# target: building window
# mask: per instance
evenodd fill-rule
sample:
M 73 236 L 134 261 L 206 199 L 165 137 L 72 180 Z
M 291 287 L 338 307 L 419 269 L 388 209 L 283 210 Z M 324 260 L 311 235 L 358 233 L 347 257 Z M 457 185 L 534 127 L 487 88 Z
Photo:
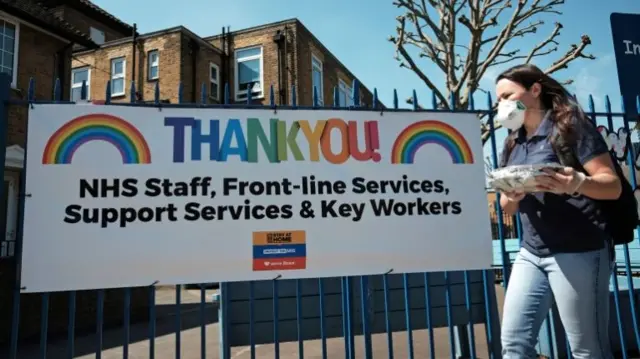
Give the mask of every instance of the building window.
M 151 80 L 157 80 L 159 77 L 159 54 L 158 50 L 153 50 L 148 53 L 148 79 Z
M 341 107 L 345 107 L 352 106 L 352 100 L 351 93 L 352 91 L 350 87 L 343 80 L 339 80 L 339 106 Z
M 220 90 L 219 79 L 220 74 L 218 65 L 214 64 L 215 63 L 210 63 L 210 83 L 209 94 L 210 98 L 219 101 L 219 94 Z
M 251 48 L 236 50 L 235 55 L 236 68 L 235 73 L 235 96 L 236 102 L 247 98 L 247 90 L 250 89 L 253 98 L 263 97 L 263 78 L 262 67 L 263 69 L 262 47 L 255 47 Z
M 323 105 L 324 94 L 323 89 L 323 64 L 316 56 L 312 54 L 312 92 L 314 87 L 317 89 L 318 99 L 318 105 Z M 313 91 L 312 94 L 313 97 Z
M 16 88 L 17 74 L 18 49 L 19 39 L 19 26 L 17 22 L 14 23 L 4 19 L 0 19 L 0 46 L 1 50 L 0 63 L 0 71 L 8 74 L 12 76 L 12 86 Z
M 126 62 L 125 58 L 117 58 L 111 60 L 111 96 L 120 96 L 125 95 L 125 76 Z
M 72 69 L 71 90 L 71 101 L 90 100 L 90 67 L 84 67 L 80 68 Z M 86 98 L 82 100 L 81 94 L 82 84 L 84 80 L 86 87 Z
M 90 37 L 92 41 L 99 45 L 102 45 L 105 41 L 105 33 L 102 31 L 93 27 L 90 27 Z

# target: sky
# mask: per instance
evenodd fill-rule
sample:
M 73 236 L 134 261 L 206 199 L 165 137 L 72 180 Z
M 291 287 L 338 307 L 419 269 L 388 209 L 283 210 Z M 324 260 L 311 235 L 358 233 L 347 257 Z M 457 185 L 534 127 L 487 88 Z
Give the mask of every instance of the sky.
M 98 5 L 128 23 L 136 23 L 141 33 L 182 25 L 203 37 L 220 33 L 222 27 L 229 26 L 231 31 L 296 17 L 358 78 L 370 89 L 377 88 L 380 99 L 387 106 L 392 106 L 393 88 L 397 89 L 401 99 L 409 97 L 415 88 L 420 102 L 430 103 L 431 93 L 425 84 L 410 70 L 399 67 L 399 63 L 394 59 L 395 52 L 394 45 L 387 40 L 390 35 L 396 35 L 396 16 L 401 14 L 391 0 L 324 0 L 320 2 L 304 0 L 188 0 L 177 2 L 173 0 L 92 0 Z M 576 94 L 580 103 L 586 103 L 589 93 L 593 96 L 597 109 L 603 109 L 605 95 L 610 95 L 614 112 L 620 108 L 620 98 L 609 16 L 613 12 L 640 13 L 640 0 L 567 0 L 560 15 L 546 15 L 541 19 L 546 22 L 535 35 L 513 39 L 509 49 L 529 49 L 547 37 L 556 21 L 564 25 L 558 41 L 558 52 L 533 63 L 544 68 L 568 50 L 571 44 L 579 42 L 581 35 L 588 34 L 592 41 L 587 52 L 596 56 L 595 60 L 582 59 L 575 62 L 567 69 L 557 73 L 556 77 L 560 80 L 572 79 L 574 83 L 567 87 Z M 494 93 L 494 79 L 501 70 L 517 63 L 490 68 L 481 81 L 481 88 Z M 434 65 L 418 59 L 418 63 L 435 83 L 444 84 L 444 79 Z M 478 107 L 486 107 L 486 94 L 477 93 L 474 99 Z

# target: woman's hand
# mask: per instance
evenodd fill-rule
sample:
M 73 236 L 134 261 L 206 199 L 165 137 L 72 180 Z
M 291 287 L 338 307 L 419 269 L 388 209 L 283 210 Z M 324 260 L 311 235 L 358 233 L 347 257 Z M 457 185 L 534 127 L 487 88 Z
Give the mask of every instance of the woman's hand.
M 514 215 L 518 211 L 519 203 L 526 195 L 524 192 L 514 191 L 508 192 L 501 192 L 500 201 L 500 206 L 506 213 L 510 215 Z
M 502 192 L 501 194 L 510 202 L 515 203 L 519 202 L 523 199 L 526 194 L 523 192 L 515 191 L 512 191 L 508 192 Z
M 549 192 L 557 194 L 572 194 L 576 193 L 587 177 L 584 173 L 577 171 L 570 167 L 565 167 L 556 171 L 549 169 L 542 170 L 548 175 L 537 176 L 536 179 L 537 189 L 541 191 Z

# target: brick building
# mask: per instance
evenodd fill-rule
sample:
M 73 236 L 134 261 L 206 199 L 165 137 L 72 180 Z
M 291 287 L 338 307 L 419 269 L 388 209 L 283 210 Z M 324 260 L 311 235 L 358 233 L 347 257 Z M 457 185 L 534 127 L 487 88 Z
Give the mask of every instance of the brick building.
M 204 97 L 207 103 L 219 103 L 223 101 L 224 83 L 229 85 L 230 102 L 247 102 L 247 88 L 251 89 L 253 103 L 269 103 L 269 87 L 274 86 L 277 104 L 289 104 L 291 100 L 291 90 L 295 84 L 298 105 L 313 105 L 313 86 L 317 86 L 320 104 L 333 105 L 333 87 L 338 85 L 340 106 L 352 105 L 351 84 L 355 77 L 298 19 L 292 19 L 231 32 L 223 30 L 221 34 L 203 38 L 182 26 L 139 35 L 125 37 L 103 43 L 99 49 L 75 50 L 72 64 L 74 76 L 73 88 L 80 88 L 85 80 L 90 100 L 104 100 L 107 81 L 111 80 L 112 101 L 131 101 L 131 81 L 135 84 L 137 101 L 153 101 L 156 82 L 159 86 L 161 99 L 173 103 L 178 102 L 178 88 L 182 82 L 183 100 L 187 102 L 198 102 Z M 360 103 L 372 104 L 372 93 L 363 84 L 360 88 Z M 75 98 L 80 99 L 78 90 Z
M 57 16 L 52 10 L 44 6 L 42 0 L 0 0 L 0 71 L 9 75 L 11 79 L 10 95 L 13 100 L 26 99 L 31 78 L 35 81 L 35 98 L 41 100 L 52 100 L 56 79 L 60 79 L 62 100 L 69 100 L 72 79 L 71 62 L 73 48 L 98 48 L 96 42 L 91 39 L 90 34 Z M 2 207 L 0 213 L 0 226 L 4 229 L 5 237 L 0 239 L 0 324 L 0 358 L 8 357 L 3 351 L 10 336 L 13 307 L 13 292 L 16 288 L 17 266 L 15 241 L 19 220 L 18 208 L 21 178 L 24 160 L 24 151 L 28 109 L 26 105 L 9 105 L 7 112 L 7 122 L 5 142 L 6 150 Z M 19 332 L 21 340 L 37 340 L 40 332 L 40 314 L 41 296 L 36 294 L 21 295 Z M 68 293 L 52 293 L 50 298 L 49 331 L 50 338 L 67 334 Z M 95 331 L 96 291 L 85 291 L 77 293 L 76 319 L 79 331 Z M 109 312 L 111 317 L 105 316 L 105 328 L 122 323 L 123 299 L 122 290 L 108 290 L 105 299 L 105 311 Z M 132 290 L 133 317 L 147 317 L 148 310 L 138 310 L 147 306 L 146 290 Z M 107 37 L 114 36 L 114 30 L 107 26 L 101 27 L 100 22 L 104 17 L 98 9 L 83 11 L 85 21 L 103 29 Z M 92 13 L 96 17 L 91 21 Z
M 61 87 L 69 89 L 71 69 L 71 46 L 75 44 L 95 48 L 97 45 L 81 32 L 68 23 L 57 18 L 33 0 L 16 1 L 0 0 L 0 16 L 2 57 L 0 61 L 0 71 L 11 75 L 11 97 L 18 99 L 25 99 L 31 77 L 37 85 L 35 93 L 36 98 L 51 99 L 56 78 L 62 78 Z M 4 241 L 0 242 L 0 257 L 13 256 L 17 214 L 13 214 L 17 209 L 17 197 L 19 171 L 22 167 L 25 143 L 26 123 L 26 107 L 11 106 L 9 110 L 7 138 L 7 154 L 5 174 L 5 188 L 9 194 L 7 201 L 13 203 L 4 209 L 7 215 L 3 218 L 6 236 Z
M 226 68 L 232 101 L 243 101 L 247 98 L 245 93 L 248 83 L 257 83 L 251 96 L 260 99 L 267 104 L 269 86 L 273 85 L 276 95 L 276 104 L 290 104 L 291 88 L 295 85 L 298 105 L 313 105 L 313 86 L 318 89 L 319 104 L 333 105 L 333 89 L 337 86 L 339 90 L 339 106 L 348 106 L 353 104 L 351 97 L 351 87 L 353 80 L 358 78 L 333 54 L 296 18 L 221 34 L 204 38 L 229 54 L 229 61 Z M 372 104 L 372 93 L 366 86 L 360 85 L 360 104 Z
M 77 89 L 74 93 L 74 100 L 80 99 L 80 90 L 83 80 L 86 81 L 88 100 L 104 100 L 107 83 L 111 79 L 111 93 L 113 102 L 130 101 L 131 81 L 135 83 L 137 100 L 154 100 L 156 82 L 160 86 L 162 99 L 177 104 L 179 85 L 182 81 L 184 101 L 193 102 L 200 99 L 201 83 L 208 83 L 207 98 L 215 104 L 220 100 L 220 65 L 223 56 L 221 51 L 186 28 L 180 26 L 172 28 L 106 42 L 98 49 L 79 50 L 74 53 L 73 64 L 73 87 Z

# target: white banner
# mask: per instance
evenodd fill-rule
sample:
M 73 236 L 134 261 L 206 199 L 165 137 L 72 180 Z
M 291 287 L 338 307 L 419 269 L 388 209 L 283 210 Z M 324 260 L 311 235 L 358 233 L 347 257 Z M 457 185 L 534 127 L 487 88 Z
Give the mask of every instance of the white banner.
M 142 108 L 133 106 L 57 105 L 33 105 L 29 111 L 22 281 L 25 292 L 53 291 L 206 282 L 318 277 L 489 268 L 493 259 L 479 121 L 474 115 L 443 113 L 386 113 L 353 111 Z

